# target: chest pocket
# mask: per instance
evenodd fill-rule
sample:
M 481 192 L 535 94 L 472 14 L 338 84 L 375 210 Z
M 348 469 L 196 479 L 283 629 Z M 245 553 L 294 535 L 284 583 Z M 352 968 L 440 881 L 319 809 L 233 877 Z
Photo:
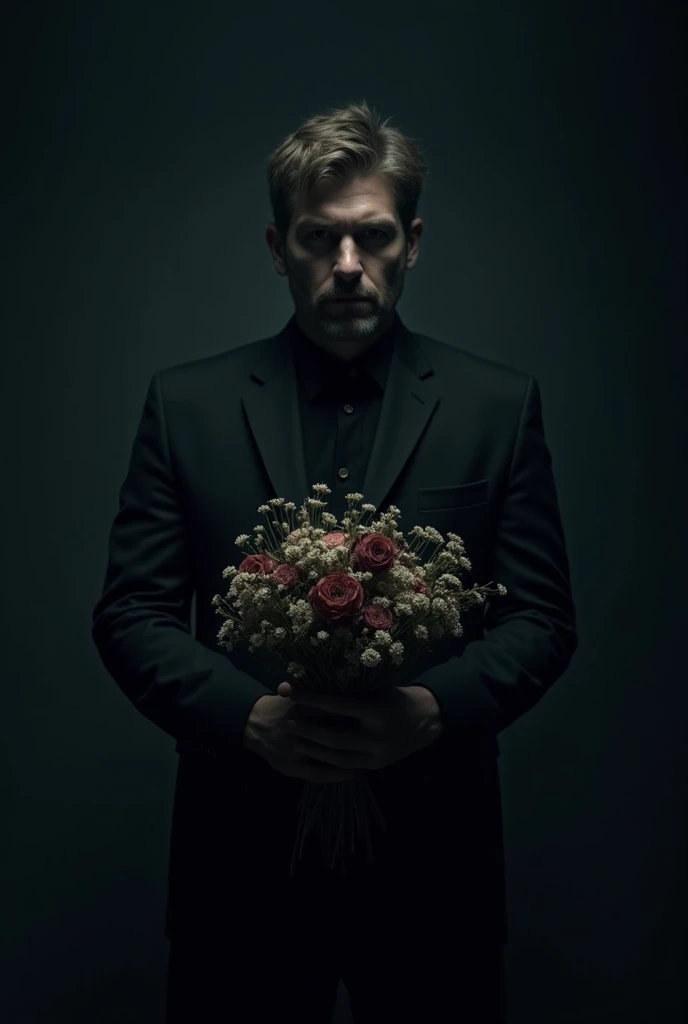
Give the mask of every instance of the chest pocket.
M 484 479 L 447 487 L 418 488 L 418 514 L 431 513 L 447 513 L 485 504 L 487 500 L 488 488 L 488 479 Z
M 424 488 L 418 488 L 418 510 L 417 525 L 436 528 L 446 541 L 448 532 L 454 532 L 463 539 L 467 547 L 467 555 L 473 561 L 479 558 L 483 542 L 487 536 L 488 480 L 482 479 L 455 486 Z

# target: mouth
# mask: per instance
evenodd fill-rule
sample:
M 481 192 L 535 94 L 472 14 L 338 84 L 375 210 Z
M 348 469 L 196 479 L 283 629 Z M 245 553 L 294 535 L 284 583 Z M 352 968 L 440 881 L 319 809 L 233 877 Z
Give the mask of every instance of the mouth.
M 326 301 L 333 303 L 367 303 L 372 300 L 362 297 L 339 297 Z

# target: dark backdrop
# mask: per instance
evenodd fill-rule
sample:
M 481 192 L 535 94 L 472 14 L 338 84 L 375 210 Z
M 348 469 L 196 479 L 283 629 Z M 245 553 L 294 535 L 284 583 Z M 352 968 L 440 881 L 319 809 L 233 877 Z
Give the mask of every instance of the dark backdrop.
M 4 612 L 2 733 L 3 859 L 1 1012 L 7 1022 L 161 1022 L 166 948 L 163 930 L 168 838 L 176 760 L 172 741 L 136 712 L 103 670 L 90 639 L 90 615 L 103 581 L 107 537 L 150 375 L 157 369 L 276 333 L 292 311 L 286 283 L 273 272 L 263 231 L 270 218 L 263 165 L 269 151 L 307 116 L 363 97 L 424 145 L 432 170 L 419 212 L 426 222 L 419 265 L 409 277 L 399 311 L 410 327 L 537 375 L 570 553 L 581 638 L 575 661 L 545 699 L 501 737 L 511 938 L 508 948 L 511 1024 L 673 1024 L 686 1009 L 685 758 L 685 376 L 683 312 L 685 161 L 680 139 L 678 4 L 437 2 L 408 5 L 249 4 L 99 3 L 19 4 L 6 15 L 3 237 L 6 244 L 3 350 Z

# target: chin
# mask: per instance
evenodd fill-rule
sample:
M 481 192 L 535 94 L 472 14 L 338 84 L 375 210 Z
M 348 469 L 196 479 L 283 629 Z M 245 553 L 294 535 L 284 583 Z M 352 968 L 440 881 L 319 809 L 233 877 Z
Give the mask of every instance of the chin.
M 354 340 L 367 337 L 378 329 L 382 318 L 378 314 L 354 317 L 322 317 L 319 322 L 322 330 L 329 336 L 335 339 L 340 338 L 344 340 L 349 339 Z

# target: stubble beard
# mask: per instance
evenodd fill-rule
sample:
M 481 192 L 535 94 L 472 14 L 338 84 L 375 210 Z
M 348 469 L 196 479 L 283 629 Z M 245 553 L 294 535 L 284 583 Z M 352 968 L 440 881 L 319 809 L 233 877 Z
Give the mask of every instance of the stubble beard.
M 396 306 L 403 292 L 404 276 L 402 271 L 401 276 L 388 287 L 383 307 L 374 299 L 374 310 L 366 315 L 327 315 L 324 305 L 313 303 L 310 294 L 295 290 L 290 279 L 289 286 L 296 309 L 300 307 L 304 311 L 306 320 L 311 322 L 324 336 L 339 341 L 346 340 L 357 341 L 371 337 L 378 331 L 381 323 Z

